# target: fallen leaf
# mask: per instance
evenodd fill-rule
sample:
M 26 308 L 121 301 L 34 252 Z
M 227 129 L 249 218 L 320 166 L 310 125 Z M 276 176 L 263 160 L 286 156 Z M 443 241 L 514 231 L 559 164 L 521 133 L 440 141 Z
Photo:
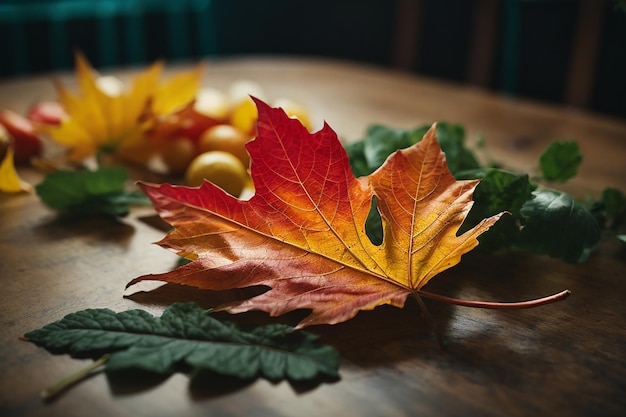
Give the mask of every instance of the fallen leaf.
M 36 192 L 43 202 L 50 208 L 75 215 L 115 217 L 127 215 L 131 205 L 144 205 L 149 204 L 144 194 L 139 191 L 127 191 L 125 186 L 129 176 L 125 169 L 118 167 L 101 167 L 95 171 L 79 171 L 57 170 L 47 175 L 41 183 L 36 186 Z
M 40 129 L 57 142 L 71 149 L 70 157 L 75 160 L 80 160 L 92 155 L 100 150 L 122 148 L 125 155 L 133 155 L 137 162 L 145 162 L 151 155 L 149 147 L 145 143 L 144 133 L 151 126 L 152 118 L 183 107 L 192 101 L 196 92 L 199 88 L 201 72 L 200 67 L 185 73 L 176 74 L 169 80 L 159 83 L 159 79 L 163 70 L 163 62 L 157 62 L 135 76 L 127 87 L 122 85 L 121 91 L 111 91 L 97 82 L 101 78 L 82 54 L 76 53 L 76 78 L 79 90 L 79 94 L 74 94 L 58 82 L 56 84 L 58 100 L 67 115 L 58 125 L 41 125 Z M 131 153 L 128 149 L 141 151 Z
M 445 157 L 436 139 L 436 126 L 432 127 L 421 142 L 391 155 L 379 169 L 367 177 L 355 178 L 348 157 L 335 132 L 326 124 L 319 132 L 309 133 L 298 120 L 289 118 L 281 109 L 274 109 L 258 100 L 258 136 L 248 144 L 255 194 L 247 201 L 235 199 L 208 181 L 198 188 L 169 185 L 141 184 L 162 218 L 175 228 L 158 244 L 194 261 L 167 273 L 141 276 L 131 281 L 128 286 L 144 280 L 157 280 L 216 290 L 264 285 L 271 288 L 260 295 L 224 307 L 234 313 L 257 309 L 277 316 L 298 309 L 310 309 L 311 313 L 297 327 L 318 324 L 334 324 L 350 319 L 361 310 L 369 310 L 385 303 L 402 308 L 409 294 L 417 295 L 425 284 L 436 275 L 460 262 L 461 255 L 478 245 L 477 237 L 497 221 L 501 213 L 487 219 L 457 237 L 457 232 L 472 205 L 472 193 L 479 181 L 456 181 L 447 169 Z M 365 223 L 374 197 L 378 203 L 384 235 L 382 244 L 376 245 L 366 236 Z
M 9 193 L 28 192 L 32 190 L 32 186 L 20 178 L 15 168 L 14 159 L 14 153 L 13 148 L 9 145 L 4 156 L 0 162 L 0 191 Z
M 588 209 L 565 192 L 549 189 L 534 190 L 531 197 L 520 209 L 523 227 L 520 232 L 520 245 L 525 248 L 573 263 L 584 262 L 598 245 L 600 241 L 602 231 L 598 223 Z
M 583 157 L 576 141 L 568 141 L 552 142 L 545 151 L 541 154 L 539 162 L 539 167 L 544 179 L 548 181 L 563 183 L 577 175 L 580 164 L 581 165 Z
M 217 320 L 195 303 L 177 303 L 168 307 L 160 317 L 154 317 L 145 311 L 136 309 L 118 313 L 108 309 L 88 309 L 69 314 L 60 320 L 24 334 L 23 340 L 32 342 L 55 353 L 68 353 L 74 356 L 90 356 L 96 358 L 106 353 L 111 354 L 106 363 L 107 372 L 131 369 L 138 369 L 163 374 L 174 373 L 183 364 L 190 366 L 193 371 L 210 370 L 225 375 L 246 379 L 262 376 L 273 381 L 287 379 L 298 381 L 307 380 L 320 376 L 338 377 L 339 354 L 333 347 L 321 344 L 316 335 L 303 331 L 294 332 L 292 327 L 280 324 L 241 328 L 233 323 Z

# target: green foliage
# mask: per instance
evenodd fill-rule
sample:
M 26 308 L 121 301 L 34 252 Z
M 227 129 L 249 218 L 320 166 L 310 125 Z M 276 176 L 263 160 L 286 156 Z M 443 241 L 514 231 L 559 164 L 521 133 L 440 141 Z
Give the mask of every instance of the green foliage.
M 531 182 L 527 174 L 517 174 L 499 169 L 489 168 L 464 172 L 460 179 L 473 179 L 480 178 L 481 180 L 474 193 L 474 206 L 468 215 L 461 231 L 465 231 L 477 224 L 483 219 L 504 211 L 510 213 L 498 221 L 490 230 L 479 238 L 481 245 L 480 250 L 518 247 L 520 238 L 520 230 L 519 226 L 520 210 L 527 201 L 532 198 L 532 193 L 538 186 Z
M 36 185 L 36 192 L 45 204 L 53 209 L 74 214 L 90 216 L 111 216 L 115 217 L 127 215 L 132 204 L 149 204 L 149 200 L 141 192 L 125 192 L 125 183 L 128 179 L 128 174 L 123 168 L 115 167 L 107 168 L 101 168 L 96 171 L 78 171 L 58 170 L 46 176 L 42 183 Z
M 355 176 L 362 176 L 369 175 L 382 165 L 389 155 L 398 149 L 402 149 L 410 146 L 420 141 L 428 129 L 421 128 L 411 131 L 393 128 L 380 125 L 372 125 L 368 129 L 364 139 L 346 146 L 346 149 L 350 157 L 351 165 Z
M 184 364 L 194 372 L 206 370 L 243 379 L 248 379 L 262 376 L 271 380 L 287 379 L 297 381 L 307 380 L 320 376 L 338 377 L 339 355 L 334 348 L 319 343 L 317 336 L 303 331 L 294 331 L 292 327 L 280 324 L 273 324 L 244 329 L 232 323 L 218 320 L 194 303 L 176 303 L 167 308 L 159 319 L 142 310 L 132 310 L 116 313 L 108 309 L 89 309 L 70 314 L 60 320 L 25 334 L 25 339 L 54 353 L 68 353 L 73 356 L 97 358 L 104 354 L 111 354 L 105 366 L 107 372 L 135 369 L 162 374 L 169 374 L 181 369 Z
M 553 182 L 564 182 L 576 176 L 579 167 L 582 161 L 582 155 L 576 142 L 572 141 L 562 141 L 560 142 L 552 142 L 546 150 L 541 154 L 539 162 L 539 167 L 545 180 Z
M 355 176 L 362 176 L 369 175 L 382 165 L 389 155 L 399 149 L 406 148 L 420 141 L 428 130 L 429 126 L 422 126 L 415 129 L 409 130 L 388 127 L 380 125 L 373 125 L 368 128 L 365 136 L 362 140 L 346 145 L 346 149 L 351 161 L 352 169 Z M 437 125 L 437 135 L 438 141 L 447 158 L 449 168 L 453 175 L 464 170 L 478 169 L 480 166 L 473 152 L 465 146 L 465 129 L 460 125 L 455 125 L 442 122 Z
M 522 206 L 520 213 L 522 219 L 521 238 L 521 246 L 538 253 L 543 253 L 556 258 L 560 258 L 572 263 L 585 261 L 589 255 L 597 246 L 600 240 L 600 227 L 588 210 L 569 195 L 559 191 L 547 189 L 543 189 L 533 192 L 533 197 Z
M 479 169 L 481 166 L 473 152 L 466 147 L 465 142 L 465 130 L 460 124 L 438 123 L 437 128 L 437 139 L 442 149 L 445 154 L 449 170 L 455 177 L 460 173 L 464 171 Z
M 626 221 L 626 196 L 620 190 L 613 188 L 606 188 L 603 192 L 600 200 L 596 202 L 593 208 L 600 217 L 600 223 L 610 230 L 616 230 Z
M 445 154 L 450 171 L 458 179 L 482 179 L 474 193 L 475 202 L 460 232 L 475 226 L 482 219 L 503 211 L 508 212 L 491 229 L 480 237 L 481 244 L 479 249 L 490 250 L 509 248 L 519 248 L 559 258 L 569 262 L 583 262 L 599 243 L 602 229 L 618 230 L 626 216 L 626 199 L 621 191 L 614 189 L 606 189 L 600 200 L 593 202 L 587 207 L 565 193 L 543 187 L 532 181 L 528 174 L 507 171 L 494 161 L 482 165 L 472 150 L 465 145 L 465 131 L 462 126 L 448 123 L 438 123 L 437 138 Z M 430 126 L 421 126 L 411 130 L 394 129 L 378 125 L 370 127 L 364 139 L 346 146 L 355 175 L 367 175 L 377 169 L 391 153 L 420 141 Z M 572 141 L 553 142 L 542 154 L 538 164 L 543 179 L 552 182 L 564 182 L 576 175 L 582 159 L 578 144 Z M 375 244 L 382 241 L 380 218 L 374 205 L 367 220 L 366 229 L 368 235 Z M 480 141 L 477 147 L 485 152 L 485 141 Z

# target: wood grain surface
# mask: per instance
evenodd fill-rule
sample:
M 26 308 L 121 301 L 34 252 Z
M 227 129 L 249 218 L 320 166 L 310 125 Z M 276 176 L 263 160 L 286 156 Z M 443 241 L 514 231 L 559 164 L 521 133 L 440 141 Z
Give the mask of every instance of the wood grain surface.
M 342 324 L 310 328 L 342 353 L 341 379 L 307 384 L 273 383 L 262 380 L 241 383 L 210 374 L 193 381 L 181 373 L 167 378 L 136 374 L 113 377 L 97 374 L 48 404 L 38 397 L 43 388 L 90 362 L 55 355 L 17 339 L 20 335 L 83 308 L 106 307 L 119 311 L 141 307 L 158 315 L 172 301 L 194 301 L 208 307 L 221 295 L 170 285 L 123 290 L 126 283 L 136 276 L 172 269 L 177 257 L 152 243 L 162 238 L 164 231 L 154 226 L 152 208 L 137 209 L 121 220 L 62 219 L 42 205 L 35 194 L 0 195 L 0 415 L 5 416 L 322 416 L 626 416 L 626 252 L 624 245 L 607 241 L 586 263 L 578 265 L 520 252 L 465 256 L 461 264 L 432 281 L 428 290 L 462 298 L 506 301 L 530 299 L 569 289 L 573 292 L 568 300 L 531 310 L 515 311 L 477 310 L 426 301 L 447 343 L 441 349 L 415 303 L 409 302 L 403 310 L 383 306 Z M 626 189 L 626 122 L 496 95 L 476 89 L 345 62 L 273 57 L 249 57 L 206 62 L 204 85 L 226 90 L 233 81 L 249 78 L 263 86 L 268 101 L 284 96 L 300 101 L 310 109 L 318 127 L 326 120 L 345 141 L 359 139 L 372 122 L 409 128 L 442 120 L 464 124 L 471 140 L 482 133 L 493 156 L 515 169 L 532 170 L 540 152 L 554 139 L 577 139 L 585 158 L 578 178 L 562 187 L 578 197 L 597 196 L 606 185 Z M 0 107 L 22 112 L 35 101 L 55 98 L 51 76 L 0 82 Z M 226 317 L 241 322 L 265 322 L 273 320 L 258 312 Z M 41 172 L 22 168 L 21 174 L 34 184 L 41 180 Z M 299 312 L 277 320 L 295 323 Z M 70 73 L 53 75 L 71 84 Z M 135 72 L 131 69 L 115 72 L 124 78 Z M 135 171 L 137 178 L 149 175 Z

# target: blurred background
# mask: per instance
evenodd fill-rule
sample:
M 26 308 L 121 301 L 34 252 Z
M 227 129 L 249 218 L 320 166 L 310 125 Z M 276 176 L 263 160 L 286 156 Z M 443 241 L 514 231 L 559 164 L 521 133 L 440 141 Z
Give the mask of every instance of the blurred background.
M 5 48 L 0 63 L 0 80 L 73 68 L 73 50 L 82 50 L 97 69 L 146 64 L 162 58 L 169 63 L 244 54 L 284 54 L 338 58 L 398 69 L 458 83 L 467 83 L 506 94 L 574 107 L 626 119 L 626 1 L 620 0 L 220 0 L 0 0 L 0 37 Z

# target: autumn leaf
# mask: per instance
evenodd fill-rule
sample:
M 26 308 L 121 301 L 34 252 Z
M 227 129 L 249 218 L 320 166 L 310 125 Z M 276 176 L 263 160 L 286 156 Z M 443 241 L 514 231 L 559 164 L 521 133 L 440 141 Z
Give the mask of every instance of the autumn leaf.
M 445 157 L 436 139 L 436 126 L 432 127 L 421 142 L 391 155 L 383 165 L 369 176 L 358 178 L 354 176 L 346 153 L 334 131 L 327 124 L 319 132 L 309 133 L 298 120 L 291 119 L 280 109 L 274 109 L 258 100 L 258 136 L 247 145 L 251 160 L 251 173 L 256 192 L 248 201 L 238 200 L 207 181 L 198 188 L 169 185 L 141 184 L 162 218 L 175 228 L 159 244 L 193 261 L 168 273 L 141 276 L 131 281 L 128 286 L 144 280 L 157 280 L 216 290 L 266 285 L 270 289 L 260 295 L 223 307 L 233 313 L 259 309 L 277 316 L 298 309 L 310 309 L 311 313 L 298 326 L 338 323 L 350 319 L 361 310 L 368 310 L 384 304 L 402 307 L 410 294 L 417 294 L 434 276 L 460 262 L 461 256 L 478 245 L 477 237 L 497 221 L 501 214 L 483 220 L 473 228 L 457 236 L 457 232 L 472 206 L 472 194 L 478 180 L 456 181 L 447 169 Z M 365 222 L 374 199 L 376 199 L 383 226 L 384 237 L 381 245 L 374 245 L 365 233 Z
M 20 178 L 15 168 L 13 146 L 8 146 L 3 157 L 0 161 L 0 191 L 10 193 L 27 192 L 32 190 L 32 186 Z
M 76 77 L 79 93 L 74 94 L 58 82 L 56 84 L 58 99 L 68 116 L 58 126 L 42 124 L 41 129 L 57 142 L 69 148 L 71 152 L 70 157 L 75 160 L 81 160 L 103 149 L 123 148 L 126 154 L 133 154 L 129 149 L 143 151 L 134 153 L 136 157 L 145 159 L 150 156 L 145 147 L 144 133 L 150 126 L 150 120 L 145 121 L 143 115 L 158 116 L 180 108 L 192 101 L 199 87 L 201 72 L 199 68 L 175 76 L 170 80 L 158 83 L 163 69 L 163 62 L 157 62 L 134 77 L 129 85 L 116 85 L 115 90 L 102 87 L 102 79 L 89 64 L 84 56 L 78 52 L 76 56 Z

